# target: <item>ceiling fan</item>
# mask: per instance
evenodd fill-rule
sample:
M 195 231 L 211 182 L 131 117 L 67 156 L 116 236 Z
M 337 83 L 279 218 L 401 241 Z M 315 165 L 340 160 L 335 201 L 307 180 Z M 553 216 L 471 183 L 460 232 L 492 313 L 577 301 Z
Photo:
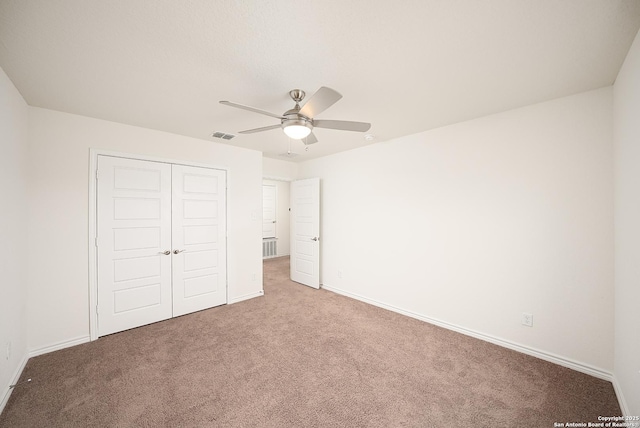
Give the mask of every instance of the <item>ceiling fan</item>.
M 313 128 L 322 128 L 362 132 L 369 131 L 371 123 L 349 121 L 331 120 L 319 120 L 314 118 L 342 98 L 341 94 L 327 87 L 320 87 L 301 108 L 299 103 L 305 98 L 305 91 L 298 89 L 291 90 L 289 94 L 295 103 L 294 107 L 280 115 L 252 107 L 227 101 L 220 101 L 221 104 L 246 110 L 280 119 L 280 124 L 247 130 L 238 132 L 242 134 L 250 134 L 278 128 L 282 128 L 285 134 L 291 138 L 302 140 L 307 145 L 312 144 L 318 141 L 313 132 Z

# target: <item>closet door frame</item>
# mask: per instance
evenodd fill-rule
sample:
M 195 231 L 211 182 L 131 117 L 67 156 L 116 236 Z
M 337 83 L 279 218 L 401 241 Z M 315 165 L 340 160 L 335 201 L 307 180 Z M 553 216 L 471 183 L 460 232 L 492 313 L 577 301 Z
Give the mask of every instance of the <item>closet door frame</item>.
M 119 152 L 90 148 L 89 153 L 90 157 L 89 162 L 89 216 L 88 245 L 89 261 L 88 259 L 89 287 L 89 317 L 90 341 L 98 339 L 98 319 L 97 304 L 98 288 L 97 265 L 97 176 L 98 156 L 102 155 L 137 160 L 148 161 L 205 168 L 225 171 L 226 175 L 226 200 L 225 207 L 228 212 L 228 202 L 230 198 L 230 179 L 229 168 L 225 166 L 180 160 L 163 158 L 152 156 Z M 225 226 L 225 250 L 228 254 L 228 222 Z M 228 290 L 228 263 L 227 261 L 226 271 L 225 286 Z

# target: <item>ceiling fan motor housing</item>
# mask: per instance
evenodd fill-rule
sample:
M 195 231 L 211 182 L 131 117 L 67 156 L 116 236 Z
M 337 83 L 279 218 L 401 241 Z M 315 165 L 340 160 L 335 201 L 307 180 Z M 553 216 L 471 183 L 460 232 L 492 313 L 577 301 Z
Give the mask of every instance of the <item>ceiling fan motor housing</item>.
M 284 113 L 283 116 L 284 117 L 281 121 L 283 127 L 295 125 L 306 126 L 313 127 L 313 120 L 299 113 L 299 108 L 295 109 L 295 108 Z

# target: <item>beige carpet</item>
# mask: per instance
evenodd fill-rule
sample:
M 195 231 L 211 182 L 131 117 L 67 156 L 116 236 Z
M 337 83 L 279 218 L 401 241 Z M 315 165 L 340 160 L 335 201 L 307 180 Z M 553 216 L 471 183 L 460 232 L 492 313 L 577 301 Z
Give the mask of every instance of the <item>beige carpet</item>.
M 30 359 L 21 379 L 32 378 L 32 383 L 16 388 L 0 418 L 1 427 L 537 427 L 553 427 L 553 423 L 597 421 L 597 417 L 621 414 L 611 383 L 322 290 L 314 290 L 288 281 L 288 258 L 265 261 L 265 296 L 232 305 L 224 306 L 108 336 L 93 342 Z

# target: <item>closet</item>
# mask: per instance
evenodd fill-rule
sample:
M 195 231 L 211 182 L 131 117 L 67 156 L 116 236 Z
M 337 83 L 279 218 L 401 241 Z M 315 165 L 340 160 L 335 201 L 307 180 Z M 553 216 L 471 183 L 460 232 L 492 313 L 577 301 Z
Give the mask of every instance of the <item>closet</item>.
M 97 289 L 98 337 L 227 303 L 226 252 L 226 171 L 215 169 L 99 155 L 97 165 Z

